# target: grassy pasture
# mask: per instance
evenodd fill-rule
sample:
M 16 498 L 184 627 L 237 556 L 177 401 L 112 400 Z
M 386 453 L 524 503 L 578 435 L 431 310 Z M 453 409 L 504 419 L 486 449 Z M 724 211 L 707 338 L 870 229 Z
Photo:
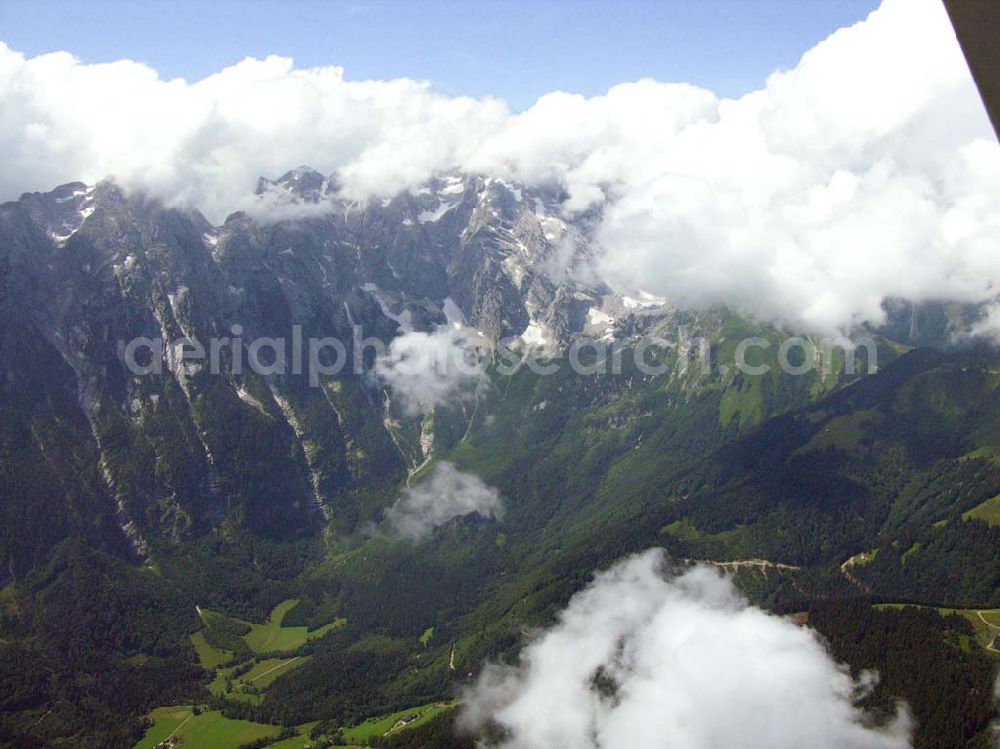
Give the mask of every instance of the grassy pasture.
M 205 638 L 204 632 L 198 631 L 191 635 L 190 639 L 199 659 L 201 666 L 206 670 L 211 671 L 218 667 L 223 665 L 232 659 L 233 653 L 229 651 L 214 647 Z
M 279 734 L 281 729 L 275 726 L 225 718 L 218 711 L 207 711 L 195 716 L 191 706 L 157 708 L 150 716 L 154 723 L 140 742 L 133 749 L 151 749 L 172 735 L 180 736 L 183 749 L 235 749 L 244 744 Z
M 258 654 L 295 650 L 311 640 L 322 636 L 345 623 L 345 619 L 338 619 L 310 632 L 305 626 L 291 627 L 283 627 L 282 623 L 286 614 L 298 603 L 298 599 L 289 599 L 277 605 L 271 613 L 269 621 L 263 624 L 250 623 L 251 630 L 244 638 L 250 648 Z
M 969 609 L 935 608 L 937 612 L 943 616 L 956 614 L 969 620 L 975 631 L 976 642 L 984 648 L 994 652 L 989 646 L 1000 633 L 1000 609 Z M 891 603 L 874 605 L 876 609 L 903 608 L 907 606 L 915 606 L 919 608 L 929 608 L 925 606 L 918 606 L 914 604 L 899 604 Z
M 1000 494 L 973 508 L 962 515 L 964 520 L 975 519 L 980 520 L 992 526 L 1000 526 Z
M 412 728 L 418 726 L 443 712 L 453 709 L 457 706 L 458 702 L 447 702 L 443 703 L 433 703 L 400 711 L 378 718 L 369 719 L 358 725 L 344 730 L 344 739 L 352 744 L 362 744 L 369 739 L 382 736 L 393 731 L 397 723 L 406 716 L 415 714 L 419 716 L 416 719 L 406 724 L 405 728 Z M 394 730 L 402 730 L 401 726 Z

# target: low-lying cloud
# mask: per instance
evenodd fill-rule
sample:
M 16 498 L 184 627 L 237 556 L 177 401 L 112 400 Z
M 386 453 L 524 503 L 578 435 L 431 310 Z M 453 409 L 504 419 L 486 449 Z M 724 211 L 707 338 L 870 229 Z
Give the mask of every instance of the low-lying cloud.
M 444 96 L 413 80 L 350 81 L 339 67 L 296 69 L 289 58 L 247 59 L 199 82 L 162 81 L 154 69 L 131 61 L 86 66 L 64 52 L 28 59 L 0 44 L 0 196 L 77 179 L 93 181 L 113 173 L 124 185 L 144 188 L 173 204 L 198 206 L 217 221 L 228 211 L 252 204 L 256 179 L 303 163 L 337 176 L 352 199 L 385 196 L 415 187 L 438 171 L 461 168 L 567 189 L 566 212 L 597 208 L 603 217 L 593 239 L 603 254 L 602 271 L 623 290 L 642 288 L 682 307 L 725 303 L 795 328 L 825 333 L 882 320 L 884 299 L 987 301 L 996 297 L 1000 278 L 1000 152 L 941 3 L 937 0 L 887 0 L 867 20 L 837 32 L 805 54 L 795 69 L 773 73 L 763 88 L 738 99 L 723 99 L 698 86 L 644 80 L 620 85 L 595 98 L 554 91 L 522 113 L 512 113 L 501 100 Z
M 386 521 L 397 534 L 408 539 L 418 541 L 428 537 L 434 529 L 455 518 L 473 514 L 486 518 L 502 519 L 504 508 L 499 491 L 472 474 L 461 471 L 451 462 L 442 461 L 435 464 L 428 478 L 414 486 L 406 488 L 397 503 L 386 512 Z
M 652 550 L 625 560 L 597 576 L 591 585 L 572 598 L 556 624 L 524 649 L 518 666 L 489 665 L 466 695 L 460 722 L 472 730 L 492 723 L 505 737 L 496 745 L 504 749 L 716 749 L 721 746 L 748 749 L 901 749 L 909 746 L 910 724 L 904 707 L 889 725 L 875 729 L 855 703 L 874 677 L 860 683 L 830 657 L 814 631 L 748 605 L 728 579 L 709 567 L 698 567 L 672 579 L 664 578 L 662 551 Z
M 386 354 L 376 361 L 375 374 L 381 381 L 391 387 L 393 396 L 398 398 L 403 409 L 410 415 L 426 413 L 437 407 L 456 403 L 474 396 L 475 386 L 483 381 L 484 366 L 481 351 L 476 345 L 479 341 L 475 333 L 443 324 L 431 332 L 407 331 L 392 340 Z

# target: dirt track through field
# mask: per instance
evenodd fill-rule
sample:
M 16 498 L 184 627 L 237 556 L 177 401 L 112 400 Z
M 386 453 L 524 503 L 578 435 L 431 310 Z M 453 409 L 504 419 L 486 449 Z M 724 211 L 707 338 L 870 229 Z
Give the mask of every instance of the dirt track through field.
M 282 668 L 299 659 L 302 656 L 296 656 L 288 660 L 278 664 L 250 680 L 250 684 L 265 676 L 277 670 Z

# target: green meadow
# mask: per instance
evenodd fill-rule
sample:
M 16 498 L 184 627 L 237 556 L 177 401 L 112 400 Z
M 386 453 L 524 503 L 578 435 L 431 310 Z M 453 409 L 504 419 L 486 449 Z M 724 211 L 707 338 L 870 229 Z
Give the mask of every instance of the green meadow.
M 201 666 L 206 670 L 211 671 L 220 666 L 230 661 L 233 655 L 231 651 L 225 650 L 212 646 L 205 638 L 204 632 L 198 631 L 191 635 L 190 639 L 199 658 Z
M 437 715 L 455 708 L 459 702 L 442 702 L 429 704 L 400 711 L 378 718 L 369 719 L 358 725 L 343 731 L 344 739 L 354 745 L 361 744 L 370 739 L 379 737 L 404 728 L 411 728 L 421 725 Z M 397 726 L 405 717 L 415 715 L 416 719 L 401 725 Z
M 161 742 L 174 735 L 178 736 L 184 749 L 235 749 L 245 744 L 269 737 L 279 735 L 281 727 L 225 718 L 219 711 L 206 711 L 196 716 L 191 706 L 157 708 L 150 716 L 154 723 L 140 742 L 133 749 L 151 749 Z
M 997 495 L 961 515 L 965 520 L 974 519 L 980 520 L 992 526 L 1000 526 L 1000 495 Z
M 311 631 L 305 626 L 284 627 L 283 621 L 288 612 L 299 603 L 299 599 L 288 599 L 278 604 L 271 612 L 268 621 L 264 623 L 253 623 L 207 609 L 201 609 L 201 618 L 207 629 L 211 629 L 228 625 L 235 625 L 244 628 L 243 640 L 252 651 L 259 654 L 294 651 L 312 640 L 322 636 L 346 623 L 346 619 L 337 619 Z M 233 655 L 231 651 L 213 646 L 206 638 L 204 632 L 198 632 L 190 637 L 203 667 L 210 671 L 230 661 Z
M 226 718 L 219 711 L 205 711 L 195 716 L 192 706 L 159 707 L 149 715 L 154 724 L 132 749 L 151 749 L 172 736 L 178 736 L 182 749 L 234 749 L 252 742 L 278 736 L 282 727 Z M 458 701 L 426 704 L 368 720 L 356 726 L 342 730 L 345 744 L 331 749 L 345 749 L 367 745 L 370 740 L 389 734 L 420 726 L 434 717 L 457 707 Z M 296 726 L 296 735 L 269 744 L 270 749 L 302 749 L 303 745 L 314 743 L 309 735 L 316 722 Z
M 268 622 L 261 624 L 250 623 L 251 631 L 243 637 L 250 648 L 257 653 L 281 652 L 295 650 L 311 640 L 322 636 L 345 623 L 345 619 L 338 619 L 312 631 L 305 626 L 283 627 L 282 623 L 286 614 L 298 603 L 298 599 L 289 599 L 277 605 L 272 611 Z
M 307 663 L 312 656 L 296 656 L 284 659 L 270 658 L 255 662 L 250 670 L 237 676 L 233 676 L 237 667 L 220 668 L 208 688 L 214 695 L 254 702 L 261 698 L 256 690 L 264 690 L 277 678 Z M 227 682 L 231 682 L 231 687 L 227 692 Z
M 955 614 L 961 616 L 969 620 L 975 631 L 975 639 L 978 644 L 991 652 L 996 652 L 990 647 L 1000 632 L 1000 609 L 966 609 L 944 608 L 937 607 L 935 611 L 944 616 Z M 911 605 L 920 608 L 930 608 L 923 606 L 916 606 L 912 604 L 891 604 L 875 604 L 876 609 L 903 608 Z

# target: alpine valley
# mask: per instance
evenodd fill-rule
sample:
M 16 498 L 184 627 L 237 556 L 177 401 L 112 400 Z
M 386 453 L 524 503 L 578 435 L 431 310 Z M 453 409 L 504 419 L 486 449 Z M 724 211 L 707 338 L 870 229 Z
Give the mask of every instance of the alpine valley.
M 978 311 L 954 305 L 889 302 L 884 326 L 860 331 L 875 343 L 853 368 L 837 349 L 804 374 L 786 374 L 775 364 L 787 332 L 724 308 L 690 311 L 641 291 L 619 294 L 602 281 L 591 240 L 598 215 L 563 212 L 564 194 L 477 175 L 451 173 L 390 199 L 355 204 L 338 198 L 337 180 L 303 167 L 258 185 L 258 206 L 213 225 L 195 210 L 173 208 L 112 182 L 70 184 L 0 205 L 0 745 L 9 747 L 308 746 L 473 747 L 478 739 L 454 727 L 462 696 L 490 662 L 511 661 L 600 570 L 633 553 L 659 546 L 677 569 L 701 561 L 725 571 L 753 604 L 817 630 L 836 661 L 880 677 L 862 703 L 875 722 L 906 702 L 920 749 L 990 746 L 1000 615 L 1000 355 L 962 335 Z M 344 340 L 345 367 L 318 379 L 279 358 L 259 373 L 230 345 L 221 349 L 221 373 L 175 354 L 179 341 L 302 339 Z M 404 376 L 392 366 L 406 345 L 495 351 L 503 345 L 544 365 L 501 372 L 504 359 L 488 353 L 484 372 L 455 378 Z M 754 354 L 771 372 L 750 376 L 731 366 L 699 367 L 699 356 L 724 365 L 748 336 L 767 340 Z M 165 343 L 137 375 L 122 344 L 139 339 Z M 635 349 L 651 337 L 676 343 L 644 353 L 658 372 L 639 366 Z M 621 352 L 619 372 L 603 367 L 608 350 Z M 574 344 L 583 366 L 565 366 Z M 361 335 L 385 347 L 352 345 Z

